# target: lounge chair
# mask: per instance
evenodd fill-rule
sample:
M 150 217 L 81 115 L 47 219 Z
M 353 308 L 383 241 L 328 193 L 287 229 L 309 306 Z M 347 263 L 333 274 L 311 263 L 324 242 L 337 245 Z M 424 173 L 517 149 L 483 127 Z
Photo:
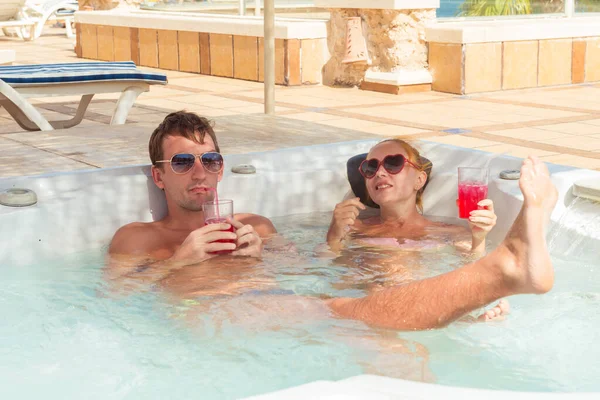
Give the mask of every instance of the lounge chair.
M 133 62 L 85 62 L 83 63 L 49 64 L 0 67 L 0 103 L 23 129 L 34 131 L 41 130 L 45 131 L 72 127 L 80 123 L 89 104 L 95 94 L 106 93 L 121 93 L 111 120 L 111 125 L 120 125 L 125 123 L 128 114 L 135 101 L 140 94 L 149 90 L 151 84 L 167 84 L 167 77 L 163 74 L 147 72 L 137 69 Z M 49 121 L 25 98 L 35 98 L 65 95 L 82 95 L 81 100 L 75 115 L 71 120 Z
M 24 27 L 17 29 L 7 26 L 2 28 L 6 36 L 17 36 L 23 39 L 28 40 L 36 39 L 40 37 L 46 24 L 50 20 L 54 20 L 58 22 L 65 22 L 66 36 L 70 38 L 75 37 L 72 26 L 74 19 L 74 12 L 78 10 L 78 3 L 74 0 L 25 0 L 22 9 L 20 18 L 34 24 L 33 29 Z M 0 8 L 5 1 L 11 2 L 16 0 L 0 0 Z
M 71 38 L 75 37 L 73 32 L 72 25 L 74 18 L 74 12 L 78 10 L 78 5 L 77 1 L 71 0 L 27 0 L 26 4 L 27 8 L 27 12 L 30 17 L 38 19 L 33 34 L 33 39 L 39 38 L 42 33 L 44 27 L 48 20 L 52 20 L 61 21 L 65 23 L 67 37 Z
M 18 36 L 26 40 L 30 40 L 34 37 L 33 33 L 38 22 L 38 18 L 33 18 L 27 11 L 26 0 L 0 0 L 0 28 L 8 35 L 8 31 L 10 28 L 14 28 Z

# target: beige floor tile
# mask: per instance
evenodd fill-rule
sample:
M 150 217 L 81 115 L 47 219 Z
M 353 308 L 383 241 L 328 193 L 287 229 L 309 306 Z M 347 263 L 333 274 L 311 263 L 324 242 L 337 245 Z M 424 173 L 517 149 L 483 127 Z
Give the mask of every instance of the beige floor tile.
M 336 107 L 348 105 L 341 99 L 335 100 L 328 99 L 309 96 L 299 95 L 281 95 L 276 98 L 276 101 L 280 101 L 304 106 L 309 107 L 325 108 L 332 107 Z
M 580 116 L 584 114 L 575 112 L 558 110 L 542 108 L 530 107 L 521 106 L 515 105 L 515 113 L 517 114 L 550 119 L 569 117 L 576 116 Z
M 234 109 L 209 109 L 207 110 L 202 112 L 202 115 L 206 117 L 218 117 L 225 116 L 236 115 L 240 114 L 238 112 L 233 110 Z
M 82 96 L 57 96 L 55 97 L 48 97 L 38 98 L 32 99 L 34 98 L 27 99 L 31 102 L 35 102 L 37 104 L 49 103 L 66 102 L 79 102 Z M 99 98 L 96 94 L 92 100 L 92 102 L 99 100 Z M 115 99 L 117 98 L 119 97 L 115 97 Z
M 595 111 L 600 110 L 600 104 L 592 100 L 596 97 L 588 97 L 587 99 L 584 97 L 567 97 L 559 93 L 545 92 L 539 89 L 539 92 L 529 94 L 525 93 L 513 93 L 511 90 L 510 93 L 497 95 L 493 94 L 488 94 L 488 97 L 501 98 L 504 100 L 515 101 L 515 102 L 536 104 L 542 107 L 546 105 L 563 107 L 568 108 L 575 108 L 584 110 Z M 569 112 L 567 111 L 559 111 L 562 112 Z
M 342 87 L 338 88 L 323 86 L 314 85 L 316 86 L 294 86 L 288 87 L 287 93 L 301 93 L 302 95 L 314 97 L 327 98 L 339 98 L 339 96 L 344 97 L 351 96 L 360 92 L 355 88 L 346 88 Z
M 363 132 L 371 133 L 388 137 L 410 135 L 418 134 L 423 133 L 428 131 L 424 130 L 410 127 L 394 125 L 384 124 L 376 124 L 378 125 L 369 126 L 358 129 Z
M 475 95 L 471 95 L 468 97 L 462 97 L 464 98 L 457 97 L 444 102 L 439 102 L 438 105 L 447 105 L 452 107 L 473 109 L 476 110 L 484 110 L 494 112 L 502 112 L 502 107 L 506 107 L 507 105 L 485 101 L 478 100 L 479 97 Z M 485 97 L 491 97 L 490 95 Z
M 600 119 L 596 119 L 594 120 L 590 120 L 582 121 L 581 123 L 594 125 L 599 126 L 600 126 Z
M 231 79 L 230 82 L 232 83 L 224 82 L 217 82 L 206 80 L 202 80 L 195 79 L 191 80 L 186 80 L 184 84 L 185 86 L 193 88 L 198 89 L 215 92 L 220 92 L 229 93 L 236 92 L 247 89 L 247 87 L 240 85 L 238 85 L 236 80 Z M 178 85 L 181 85 L 183 81 L 179 81 Z
M 149 92 L 143 93 L 139 98 L 163 98 L 180 97 L 186 95 L 190 93 L 181 90 L 177 90 L 171 89 L 167 87 L 151 87 Z
M 529 127 L 523 127 L 523 128 L 489 131 L 484 131 L 487 133 L 502 136 L 520 139 L 527 141 L 542 141 L 559 138 L 566 137 L 571 137 L 573 136 L 563 133 L 557 132 L 541 129 Z
M 139 123 L 151 124 L 152 125 L 156 126 L 163 121 L 166 116 L 169 112 L 155 112 L 155 113 L 140 115 L 134 117 L 134 120 Z M 105 123 L 103 125 L 106 127 Z M 202 115 L 201 112 L 200 115 Z
M 578 122 L 573 122 L 571 123 L 567 123 L 548 125 L 538 126 L 537 128 L 556 132 L 567 133 L 573 135 L 590 135 L 600 133 L 600 125 L 595 125 Z
M 560 154 L 556 155 L 541 157 L 541 160 L 545 162 L 571 166 L 579 168 L 592 169 L 600 169 L 600 159 L 596 159 L 583 157 L 567 154 Z
M 258 91 L 244 91 L 237 93 L 236 94 L 240 96 L 251 98 L 262 99 L 264 99 L 264 92 L 265 91 L 262 90 Z M 278 101 L 279 99 L 278 92 L 276 89 L 275 96 L 275 100 Z
M 398 107 L 403 110 L 408 110 L 428 114 L 453 118 L 477 118 L 483 115 L 490 113 L 489 111 L 485 112 L 481 110 L 476 110 L 465 107 L 460 107 L 443 103 L 433 103 L 431 104 L 406 104 Z
M 565 138 L 553 139 L 544 141 L 544 143 L 558 146 L 562 146 L 567 148 L 571 148 L 591 151 L 600 150 L 600 139 L 586 136 L 574 136 Z
M 224 101 L 229 99 L 213 94 L 194 94 L 192 95 L 188 95 L 177 97 L 176 101 L 186 103 L 190 103 L 200 105 L 206 105 L 211 106 L 215 103 Z M 220 107 L 215 107 L 218 108 Z
M 532 117 L 539 119 L 546 118 L 558 118 L 582 115 L 583 114 L 568 111 L 545 109 L 543 105 L 539 107 L 534 107 L 515 104 L 507 104 L 472 100 L 472 101 L 467 100 L 465 101 L 457 102 L 454 104 L 460 104 L 465 103 L 465 107 L 476 109 L 481 109 L 491 111 L 484 114 L 487 115 L 518 115 Z M 516 102 L 527 101 L 517 96 L 514 100 Z M 485 96 L 489 98 L 494 96 Z
M 486 147 L 502 144 L 497 142 L 477 138 L 465 137 L 458 135 L 449 135 L 447 136 L 436 136 L 427 138 L 427 141 L 448 144 L 460 147 L 467 148 L 480 148 L 484 151 Z
M 283 117 L 287 118 L 305 121 L 309 121 L 314 122 L 339 119 L 343 119 L 340 116 L 314 112 L 301 112 L 301 113 L 286 115 Z
M 425 118 L 420 119 L 418 122 L 425 124 L 435 125 L 443 127 L 447 127 L 451 129 L 456 128 L 461 128 L 465 129 L 472 128 L 476 128 L 482 126 L 491 125 L 490 121 L 485 120 L 481 119 L 467 118 L 444 118 L 430 117 L 424 116 Z
M 247 107 L 262 106 L 260 103 L 250 102 L 232 99 L 221 99 L 220 101 L 216 101 L 210 104 L 210 107 L 214 108 L 229 109 L 231 108 L 236 109 L 242 109 Z
M 518 146 L 509 144 L 498 144 L 500 145 L 486 146 L 481 149 L 493 153 L 510 155 L 515 157 L 524 158 L 529 157 L 527 156 L 532 155 L 540 157 L 545 156 L 554 155 L 558 154 L 558 153 L 537 149 L 522 146 Z
M 357 119 L 349 118 L 340 118 L 342 119 L 323 120 L 317 122 L 320 124 L 342 128 L 345 128 L 355 130 L 362 130 L 361 128 L 373 127 L 380 124 L 376 122 Z
M 254 103 L 251 105 L 237 108 L 233 107 L 224 108 L 224 110 L 229 111 L 234 111 L 240 114 L 260 114 L 264 113 L 264 104 L 259 104 Z M 276 106 L 275 108 L 275 112 L 284 112 L 292 110 L 292 109 L 284 107 Z
M 337 103 L 337 100 L 342 99 L 344 104 L 339 105 L 338 107 L 342 108 L 346 106 L 354 108 L 361 106 L 361 105 L 368 106 L 375 104 L 380 104 L 397 103 L 388 99 L 376 98 L 364 97 L 359 95 L 353 96 L 348 96 L 344 97 L 343 94 L 338 94 L 333 98 L 329 98 L 329 100 L 335 100 Z
M 144 99 L 136 102 L 141 105 L 150 106 L 163 110 L 168 110 L 175 111 L 183 109 L 190 106 L 190 104 L 180 102 L 167 99 Z
M 533 122 L 543 120 L 548 118 L 538 116 L 534 116 L 517 114 L 505 114 L 493 113 L 495 114 L 483 115 L 478 117 L 478 119 L 483 119 L 491 122 L 492 123 L 502 123 L 506 124 L 521 123 Z
M 431 125 L 435 125 L 430 115 L 428 118 L 426 114 L 403 109 L 398 106 L 391 106 L 389 107 L 383 107 L 359 109 L 353 109 L 352 112 L 357 115 L 366 115 L 372 117 L 376 117 L 396 120 L 401 121 L 407 121 L 419 123 L 426 123 Z
M 468 128 L 488 125 L 492 124 L 489 120 L 485 120 L 480 117 L 460 117 L 461 113 L 453 113 L 449 111 L 445 114 L 435 111 L 424 112 L 426 111 L 419 112 L 412 110 L 408 110 L 403 106 L 390 106 L 388 107 L 380 107 L 373 109 L 368 108 L 366 109 L 353 110 L 354 113 L 415 123 L 426 125 L 435 126 L 442 128 Z

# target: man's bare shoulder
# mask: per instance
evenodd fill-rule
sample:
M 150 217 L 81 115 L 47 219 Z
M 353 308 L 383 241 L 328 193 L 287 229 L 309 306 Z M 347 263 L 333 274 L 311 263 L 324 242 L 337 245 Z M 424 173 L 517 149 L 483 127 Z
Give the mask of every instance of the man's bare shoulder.
M 159 222 L 153 222 L 148 223 L 138 222 L 133 222 L 122 227 L 113 235 L 109 249 L 109 254 L 133 255 L 137 254 L 141 255 L 150 253 L 154 247 L 154 243 L 159 234 Z
M 243 224 L 252 225 L 257 233 L 262 237 L 268 237 L 278 232 L 272 222 L 267 218 L 263 216 L 255 214 L 245 213 L 237 214 L 236 213 L 235 218 Z

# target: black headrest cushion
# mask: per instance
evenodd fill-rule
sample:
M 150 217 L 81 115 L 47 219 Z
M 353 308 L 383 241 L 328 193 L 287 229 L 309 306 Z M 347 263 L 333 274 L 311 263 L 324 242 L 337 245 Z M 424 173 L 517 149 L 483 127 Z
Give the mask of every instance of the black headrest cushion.
M 364 178 L 359 171 L 359 166 L 367 157 L 368 153 L 363 153 L 350 158 L 347 163 L 347 171 L 348 179 L 354 194 L 359 197 L 361 202 L 369 207 L 376 208 L 380 207 L 370 199 L 368 195 Z M 426 186 L 429 181 L 432 169 L 432 162 L 426 158 L 421 156 L 420 161 L 421 165 L 425 166 L 424 170 L 427 174 L 427 181 Z

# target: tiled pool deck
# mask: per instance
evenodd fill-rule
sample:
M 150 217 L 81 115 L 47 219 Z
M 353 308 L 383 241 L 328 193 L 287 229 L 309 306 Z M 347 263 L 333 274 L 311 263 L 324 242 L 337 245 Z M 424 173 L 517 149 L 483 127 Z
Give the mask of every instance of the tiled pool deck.
M 262 115 L 263 88 L 261 83 L 250 82 L 164 70 L 170 81 L 166 87 L 152 87 L 149 93 L 141 94 L 125 126 L 114 128 L 108 126 L 117 95 L 102 95 L 94 98 L 82 123 L 78 127 L 50 132 L 25 132 L 0 108 L 0 177 L 148 163 L 147 142 L 152 129 L 171 111 L 186 109 L 215 120 L 223 153 L 234 153 L 362 139 L 401 136 L 411 139 L 421 139 L 523 157 L 533 153 L 548 162 L 600 170 L 600 84 L 594 84 L 499 92 L 462 96 L 433 92 L 396 96 L 345 88 L 315 87 L 276 87 L 277 116 Z M 67 39 L 62 30 L 47 28 L 43 36 L 32 42 L 0 36 L 0 49 L 15 49 L 17 54 L 16 64 L 31 64 L 78 61 L 73 50 L 73 39 Z M 75 113 L 78 98 L 60 97 L 33 100 L 46 116 L 68 119 Z

